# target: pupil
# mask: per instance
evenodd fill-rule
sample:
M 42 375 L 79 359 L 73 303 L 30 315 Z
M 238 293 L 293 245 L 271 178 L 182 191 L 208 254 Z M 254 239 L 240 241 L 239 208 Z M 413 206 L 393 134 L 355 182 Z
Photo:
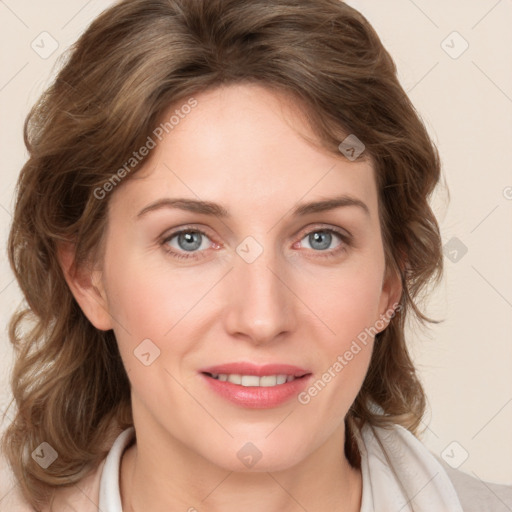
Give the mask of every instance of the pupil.
M 200 233 L 194 232 L 189 232 L 187 233 L 183 233 L 179 235 L 178 242 L 180 246 L 183 250 L 190 251 L 196 250 L 200 247 L 201 243 L 201 237 Z
M 323 231 L 312 233 L 309 237 L 309 241 L 310 245 L 314 248 L 323 250 L 328 248 L 331 242 L 332 236 L 331 234 Z M 315 244 L 319 244 L 316 247 Z

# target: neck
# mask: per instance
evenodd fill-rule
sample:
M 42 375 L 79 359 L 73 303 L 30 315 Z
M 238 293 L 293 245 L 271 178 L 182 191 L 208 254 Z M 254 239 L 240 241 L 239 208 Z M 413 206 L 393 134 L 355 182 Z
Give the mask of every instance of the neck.
M 359 512 L 361 503 L 362 483 L 360 471 L 352 468 L 343 454 L 344 427 L 342 432 L 338 431 L 316 451 L 296 465 L 281 471 L 263 472 L 235 472 L 226 470 L 197 455 L 175 440 L 163 449 L 154 450 L 156 443 L 149 442 L 137 432 L 137 443 L 126 450 L 122 458 L 120 472 L 120 490 L 124 512 L 166 511 L 209 512 L 234 512 L 242 509 L 248 512 L 274 511 L 285 512 L 318 512 L 328 510 L 338 512 Z

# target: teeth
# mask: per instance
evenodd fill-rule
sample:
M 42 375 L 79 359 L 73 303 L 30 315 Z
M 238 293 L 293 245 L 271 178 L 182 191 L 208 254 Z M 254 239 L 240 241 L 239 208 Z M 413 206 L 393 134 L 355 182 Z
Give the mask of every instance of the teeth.
M 278 375 L 277 378 L 277 383 L 278 385 L 286 383 L 287 379 L 287 376 L 285 375 Z
M 259 386 L 260 382 L 260 378 L 257 376 L 247 375 L 245 375 L 241 377 L 241 382 L 242 386 L 251 387 L 255 386 Z
M 259 378 L 259 385 L 263 387 L 268 387 L 277 385 L 277 376 L 263 376 Z
M 212 377 L 221 381 L 226 381 L 231 383 L 248 387 L 270 387 L 283 384 L 295 380 L 295 376 L 281 374 L 277 375 L 262 376 L 262 377 L 251 375 L 229 374 L 211 374 Z
M 234 384 L 238 384 L 238 385 L 242 384 L 242 376 L 239 374 L 231 374 L 227 376 L 227 381 L 232 383 Z

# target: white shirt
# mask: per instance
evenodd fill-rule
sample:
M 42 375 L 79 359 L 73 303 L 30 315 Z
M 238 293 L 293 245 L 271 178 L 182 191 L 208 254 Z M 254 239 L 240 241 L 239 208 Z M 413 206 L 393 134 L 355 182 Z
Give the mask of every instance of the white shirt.
M 451 478 L 441 462 L 414 436 L 404 428 L 396 425 L 389 429 L 378 428 L 366 425 L 357 437 L 361 458 L 362 486 L 362 502 L 360 512 L 473 512 L 491 512 L 512 511 L 512 488 L 482 483 L 484 486 L 475 497 L 466 500 L 463 508 L 459 497 L 460 493 L 476 489 L 477 480 L 467 475 L 451 470 Z M 110 512 L 122 512 L 119 484 L 119 470 L 122 453 L 134 438 L 134 428 L 130 427 L 121 433 L 114 443 L 106 459 L 100 482 L 99 509 Z M 457 492 L 454 486 L 454 482 L 458 482 Z

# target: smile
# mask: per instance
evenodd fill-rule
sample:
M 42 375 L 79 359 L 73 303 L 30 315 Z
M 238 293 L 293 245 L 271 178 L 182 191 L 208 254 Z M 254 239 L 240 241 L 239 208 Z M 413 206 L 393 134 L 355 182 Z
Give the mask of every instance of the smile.
M 270 387 L 287 383 L 296 379 L 296 377 L 292 375 L 285 375 L 285 374 L 261 376 L 252 375 L 230 374 L 207 374 L 211 377 L 220 381 L 230 382 L 230 383 L 247 387 Z
M 240 407 L 258 409 L 266 409 L 277 407 L 290 401 L 306 388 L 313 375 L 309 370 L 286 364 L 268 364 L 261 366 L 246 362 L 240 363 L 229 363 L 201 369 L 199 373 L 206 385 L 209 393 L 211 392 L 227 401 Z

